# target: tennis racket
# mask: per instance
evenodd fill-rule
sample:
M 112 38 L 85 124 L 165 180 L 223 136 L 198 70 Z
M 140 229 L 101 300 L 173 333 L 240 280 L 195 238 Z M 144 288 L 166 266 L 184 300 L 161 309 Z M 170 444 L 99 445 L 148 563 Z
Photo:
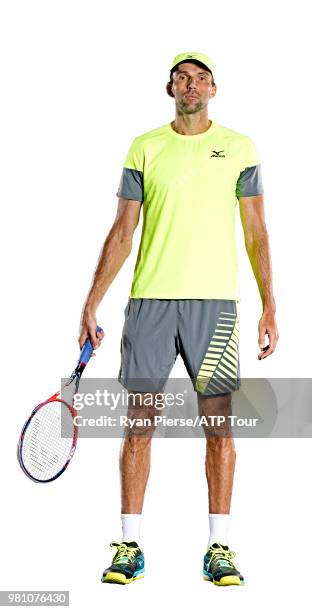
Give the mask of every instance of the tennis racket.
M 73 396 L 77 392 L 82 374 L 94 350 L 91 342 L 88 337 L 82 348 L 78 362 L 68 381 L 60 390 L 45 401 L 36 406 L 24 425 L 18 442 L 17 455 L 19 463 L 23 471 L 32 481 L 40 483 L 50 482 L 58 478 L 66 469 L 75 451 L 78 437 L 78 426 L 73 422 L 77 412 L 72 405 L 60 398 L 60 394 L 65 387 L 72 387 L 69 392 Z M 96 332 L 103 332 L 102 328 L 97 326 Z M 61 434 L 66 431 L 66 437 Z

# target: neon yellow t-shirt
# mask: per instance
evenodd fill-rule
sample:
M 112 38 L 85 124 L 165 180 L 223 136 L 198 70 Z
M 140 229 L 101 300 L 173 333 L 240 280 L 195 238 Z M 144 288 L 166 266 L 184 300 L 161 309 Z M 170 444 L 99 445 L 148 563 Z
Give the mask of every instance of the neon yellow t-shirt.
M 240 301 L 235 232 L 235 215 L 238 196 L 257 195 L 263 193 L 259 158 L 253 141 L 247 136 L 212 121 L 210 128 L 205 133 L 189 136 L 176 133 L 170 123 L 136 137 L 132 142 L 124 163 L 117 196 L 143 202 L 143 227 L 130 295 L 134 298 L 182 299 L 193 298 L 232 299 Z

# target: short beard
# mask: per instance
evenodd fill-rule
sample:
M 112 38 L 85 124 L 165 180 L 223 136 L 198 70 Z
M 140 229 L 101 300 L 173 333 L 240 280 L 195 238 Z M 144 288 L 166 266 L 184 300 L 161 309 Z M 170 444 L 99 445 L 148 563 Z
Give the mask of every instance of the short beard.
M 180 110 L 187 114 L 191 114 L 198 111 L 199 110 L 200 110 L 205 107 L 204 106 L 201 101 L 198 101 L 195 106 L 193 104 L 191 107 L 183 102 L 179 105 L 178 110 Z

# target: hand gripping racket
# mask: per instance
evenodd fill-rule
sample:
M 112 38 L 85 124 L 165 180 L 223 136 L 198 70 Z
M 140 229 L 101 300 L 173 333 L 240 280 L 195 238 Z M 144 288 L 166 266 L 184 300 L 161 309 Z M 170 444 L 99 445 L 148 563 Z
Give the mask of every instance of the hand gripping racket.
M 64 388 L 72 385 L 73 395 L 77 392 L 82 374 L 94 350 L 91 342 L 88 337 L 82 348 L 77 365 L 66 384 L 56 393 L 48 399 L 34 408 L 30 416 L 24 425 L 20 436 L 17 451 L 18 461 L 25 474 L 32 480 L 39 483 L 50 482 L 59 477 L 66 469 L 75 451 L 78 437 L 78 426 L 73 422 L 77 413 L 74 407 L 59 397 Z M 96 332 L 103 332 L 102 328 L 97 326 Z M 66 430 L 66 437 L 61 434 Z

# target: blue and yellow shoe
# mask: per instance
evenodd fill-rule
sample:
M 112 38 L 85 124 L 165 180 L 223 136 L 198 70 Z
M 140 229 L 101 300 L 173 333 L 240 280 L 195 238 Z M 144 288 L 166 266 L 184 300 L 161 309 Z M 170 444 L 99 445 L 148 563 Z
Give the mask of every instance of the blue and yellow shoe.
M 215 585 L 219 586 L 240 585 L 244 585 L 244 578 L 233 564 L 232 560 L 235 555 L 235 553 L 229 550 L 229 546 L 213 543 L 209 548 L 204 557 L 203 572 L 203 577 L 205 580 L 212 581 Z
M 114 541 L 109 545 L 117 547 L 117 550 L 113 558 L 111 566 L 104 570 L 102 578 L 103 583 L 127 584 L 137 579 L 140 579 L 144 577 L 144 554 L 136 542 L 126 542 L 126 541 L 119 543 Z

